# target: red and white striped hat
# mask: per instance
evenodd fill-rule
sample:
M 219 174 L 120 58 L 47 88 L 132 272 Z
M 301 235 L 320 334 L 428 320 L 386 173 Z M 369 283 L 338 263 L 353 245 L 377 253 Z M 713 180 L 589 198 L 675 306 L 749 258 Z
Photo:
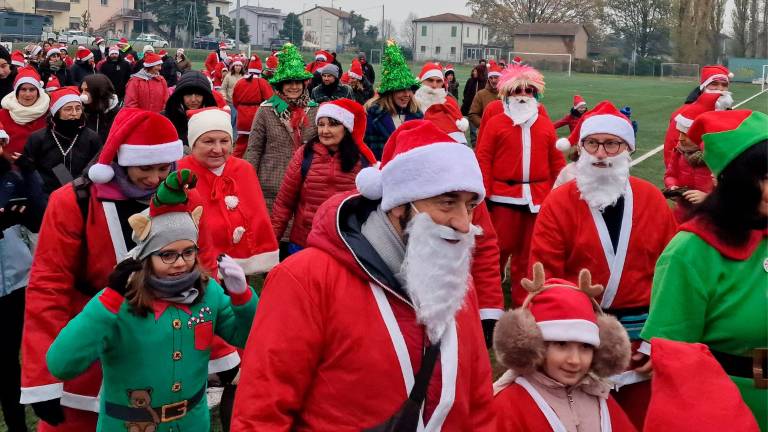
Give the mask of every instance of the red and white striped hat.
M 82 102 L 80 98 L 80 94 L 77 87 L 73 86 L 67 86 L 55 90 L 50 93 L 51 100 L 49 109 L 52 116 L 59 110 L 68 103 L 73 102 L 79 102 L 82 106 Z
M 159 65 L 163 63 L 161 56 L 153 52 L 147 52 L 143 59 L 143 68 L 147 68 Z
M 444 79 L 441 66 L 439 63 L 429 62 L 425 63 L 420 72 L 419 77 L 419 81 L 423 81 L 430 78 L 437 78 Z
M 93 182 L 101 184 L 107 183 L 114 178 L 114 171 L 111 164 L 115 160 L 121 167 L 150 165 L 176 162 L 183 157 L 183 144 L 179 138 L 175 127 L 171 121 L 161 114 L 136 108 L 122 108 L 115 118 L 113 124 L 97 162 L 88 170 L 88 176 Z
M 86 61 L 93 58 L 94 56 L 92 52 L 88 49 L 83 47 L 79 47 L 76 54 L 76 59 L 79 61 Z
M 262 62 L 258 55 L 254 54 L 253 54 L 248 64 L 248 73 L 251 74 L 261 74 L 262 72 L 263 67 L 262 66 Z

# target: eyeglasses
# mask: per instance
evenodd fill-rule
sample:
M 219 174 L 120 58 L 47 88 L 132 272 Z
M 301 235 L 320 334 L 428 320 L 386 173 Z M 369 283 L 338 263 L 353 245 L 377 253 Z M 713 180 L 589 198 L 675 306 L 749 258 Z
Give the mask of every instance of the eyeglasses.
M 588 153 L 593 154 L 598 152 L 600 146 L 602 146 L 606 154 L 610 155 L 614 155 L 618 154 L 621 150 L 623 145 L 625 145 L 625 141 L 615 140 L 604 141 L 602 142 L 591 138 L 587 138 L 582 141 L 582 145 Z
M 161 259 L 163 263 L 168 264 L 172 264 L 176 263 L 180 256 L 185 262 L 193 262 L 196 258 L 198 250 L 199 249 L 195 246 L 183 250 L 182 252 L 170 251 L 160 251 L 153 254 Z
M 518 96 L 524 94 L 528 95 L 532 95 L 536 94 L 536 90 L 535 88 L 531 86 L 526 86 L 528 87 L 518 87 L 511 91 L 510 94 Z

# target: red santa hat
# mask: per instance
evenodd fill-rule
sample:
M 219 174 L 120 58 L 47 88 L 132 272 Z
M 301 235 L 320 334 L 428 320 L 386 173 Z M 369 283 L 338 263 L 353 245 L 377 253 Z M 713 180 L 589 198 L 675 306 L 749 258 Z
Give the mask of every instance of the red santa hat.
M 315 52 L 315 58 L 314 56 L 315 61 L 317 61 L 328 62 L 332 60 L 332 55 L 328 52 L 324 50 L 319 50 Z
M 512 91 L 519 87 L 524 87 L 531 86 L 535 88 L 539 94 L 543 93 L 545 88 L 545 84 L 543 76 L 540 72 L 531 66 L 523 65 L 513 65 L 501 71 L 501 77 L 497 86 L 500 98 L 506 96 Z M 494 68 L 492 64 L 491 69 Z
M 614 135 L 624 140 L 628 145 L 632 152 L 635 148 L 635 139 L 634 130 L 629 119 L 618 111 L 618 110 L 611 102 L 606 100 L 599 103 L 590 111 L 584 114 L 568 138 L 561 138 L 557 140 L 556 147 L 562 151 L 568 150 L 573 145 L 577 145 L 581 140 L 590 135 L 602 133 Z
M 143 59 L 143 67 L 148 68 L 159 65 L 163 63 L 161 56 L 153 52 L 147 52 Z
M 188 122 L 188 139 L 189 147 L 192 148 L 199 137 L 205 133 L 211 131 L 222 131 L 228 133 L 233 140 L 232 133 L 233 132 L 230 113 L 217 107 L 208 107 L 201 109 L 191 110 L 187 112 Z
M 59 51 L 66 54 L 67 52 L 68 54 L 68 48 L 66 44 L 62 43 L 60 44 L 59 45 Z
M 55 115 L 65 104 L 72 102 L 77 102 L 82 105 L 82 102 L 80 98 L 80 93 L 77 87 L 73 86 L 69 86 L 60 88 L 50 93 L 50 106 L 49 108 L 51 115 Z
M 268 57 L 266 61 L 266 63 L 267 69 L 271 70 L 275 70 L 278 66 L 279 60 L 276 54 L 273 53 L 273 54 Z
M 126 61 L 128 61 L 131 65 L 135 64 L 135 57 L 131 54 L 127 54 L 125 57 Z
M 722 81 L 727 83 L 735 76 L 728 69 L 728 68 L 722 65 L 706 65 L 701 70 L 700 84 L 699 89 L 704 90 L 707 85 L 714 81 Z
M 11 64 L 16 66 L 20 68 L 25 66 L 26 65 L 26 61 L 23 53 L 19 50 L 14 50 L 11 56 L 11 60 L 12 58 Z
M 359 150 L 362 156 L 366 158 L 371 166 L 376 163 L 375 157 L 370 149 L 364 142 L 364 138 L 367 120 L 366 112 L 362 105 L 349 99 L 344 98 L 321 104 L 316 114 L 316 123 L 323 117 L 332 118 L 339 122 L 349 131 Z
M 119 55 L 120 51 L 118 47 L 115 45 L 112 46 L 111 45 L 108 51 L 108 55 L 117 54 Z
M 677 130 L 684 133 L 688 132 L 696 117 L 706 112 L 718 110 L 718 101 L 724 98 L 730 99 L 730 95 L 728 95 L 717 93 L 702 93 L 693 103 L 686 105 L 675 118 L 676 126 Z
M 15 93 L 22 84 L 30 84 L 36 87 L 39 91 L 43 91 L 42 83 L 41 83 L 39 74 L 37 72 L 34 68 L 28 66 L 18 69 L 18 73 L 15 79 L 14 84 L 14 91 Z
M 30 57 L 35 57 L 39 55 L 42 50 L 42 47 L 39 45 L 34 45 L 29 49 Z
M 61 88 L 61 85 L 56 75 L 51 75 L 48 81 L 45 85 L 45 91 L 50 93 L 51 92 L 60 88 Z
M 424 120 L 412 120 L 401 125 L 390 137 L 384 147 L 381 163 L 379 167 L 368 167 L 359 172 L 356 178 L 357 189 L 365 197 L 372 200 L 381 199 L 381 208 L 386 211 L 403 204 L 440 195 L 445 193 L 463 191 L 477 193 L 479 203 L 485 196 L 482 175 L 475 154 L 468 146 L 460 145 L 431 122 Z
M 419 81 L 424 81 L 430 78 L 437 78 L 444 79 L 441 66 L 439 63 L 429 62 L 425 63 L 420 72 L 418 77 Z
M 595 299 L 604 290 L 602 285 L 592 285 L 590 272 L 584 268 L 580 271 L 578 285 L 566 280 L 554 278 L 546 279 L 542 263 L 536 263 L 533 267 L 533 280 L 523 279 L 521 284 L 528 294 L 521 307 L 507 312 L 499 320 L 494 333 L 494 346 L 499 362 L 521 375 L 533 372 L 545 358 L 546 342 L 577 342 L 592 345 L 595 349 L 590 370 L 601 378 L 623 371 L 629 363 L 631 350 L 628 334 L 616 318 L 602 313 Z
M 348 71 L 349 77 L 358 80 L 362 80 L 363 78 L 363 72 L 362 67 L 360 62 L 356 57 L 352 62 L 351 66 Z
M 758 432 L 759 428 L 753 413 L 745 403 L 738 388 L 713 356 L 706 345 L 699 343 L 690 343 L 655 338 L 651 340 L 651 358 L 654 374 L 651 383 L 651 397 L 645 418 L 644 431 L 715 432 L 727 431 Z
M 344 72 L 341 77 L 339 81 L 343 84 L 349 84 L 350 80 L 349 72 Z
M 499 77 L 503 74 L 503 70 L 494 60 L 490 60 L 488 64 L 488 77 Z
M 52 48 L 47 51 L 46 50 L 45 57 L 48 58 L 49 58 L 54 55 L 61 55 L 61 53 L 58 49 Z
M 100 44 L 105 43 L 105 39 L 101 37 L 96 37 L 93 42 L 93 44 L 98 46 Z
M 159 56 L 164 57 L 168 55 L 167 51 L 163 49 L 161 49 L 158 53 Z
M 261 74 L 263 69 L 262 62 L 258 55 L 254 54 L 253 54 L 248 64 L 248 73 L 253 74 Z
M 79 47 L 76 53 L 76 60 L 83 62 L 93 58 L 94 56 L 92 52 L 88 49 L 83 47 Z
M 523 61 L 523 59 L 519 56 L 515 56 L 512 60 L 512 64 L 517 65 L 522 65 Z
M 444 74 L 448 73 L 449 72 L 454 72 L 455 74 L 455 69 L 453 65 L 451 64 L 447 64 L 444 68 Z
M 119 111 L 96 163 L 88 171 L 89 178 L 95 183 L 107 183 L 113 179 L 114 173 L 111 163 L 115 160 L 119 166 L 140 166 L 175 162 L 183 157 L 183 144 L 179 138 L 174 125 L 164 116 L 158 113 L 143 110 L 136 108 L 124 108 Z
M 219 50 L 226 50 L 227 48 L 227 43 L 223 41 L 221 41 L 218 46 L 219 48 Z
M 576 109 L 580 107 L 581 106 L 586 106 L 587 104 L 585 100 L 579 95 L 574 95 L 573 102 L 573 108 Z
M 434 104 L 429 107 L 424 114 L 424 120 L 430 121 L 456 141 L 463 144 L 467 143 L 465 132 L 468 128 L 469 124 L 468 120 L 462 116 L 461 112 L 457 109 L 455 105 L 447 103 L 441 104 Z

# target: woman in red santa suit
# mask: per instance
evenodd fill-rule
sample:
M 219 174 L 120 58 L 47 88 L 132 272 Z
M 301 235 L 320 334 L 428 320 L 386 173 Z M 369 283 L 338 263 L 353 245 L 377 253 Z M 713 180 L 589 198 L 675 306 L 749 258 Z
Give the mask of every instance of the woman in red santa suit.
M 236 125 L 237 135 L 233 156 L 242 158 L 246 151 L 249 137 L 254 118 L 262 102 L 270 98 L 274 92 L 267 80 L 261 77 L 262 69 L 262 62 L 258 55 L 254 54 L 249 62 L 246 76 L 235 84 L 232 97 L 232 101 L 237 113 Z
M 63 186 L 52 193 L 44 216 L 27 289 L 24 332 L 22 344 L 22 374 L 21 403 L 30 404 L 39 418 L 38 431 L 95 431 L 99 408 L 98 395 L 102 380 L 100 366 L 96 362 L 80 377 L 63 382 L 53 377 L 46 366 L 46 352 L 59 332 L 107 282 L 108 275 L 135 245 L 127 220 L 132 215 L 146 209 L 153 193 L 183 155 L 182 145 L 171 122 L 160 114 L 124 107 L 117 116 L 97 163 L 88 172 L 89 180 L 81 178 Z M 215 263 L 215 255 L 202 257 L 208 265 Z M 208 243 L 207 232 L 200 239 Z M 201 234 L 208 228 L 201 226 Z
M 494 335 L 496 358 L 509 369 L 494 385 L 497 432 L 531 431 L 586 432 L 636 432 L 635 428 L 610 394 L 611 384 L 606 378 L 624 369 L 630 361 L 630 343 L 626 332 L 615 318 L 602 312 L 593 298 L 604 290 L 601 285 L 592 285 L 589 270 L 581 270 L 578 285 L 562 279 L 545 279 L 543 266 L 538 262 L 534 267 L 534 280 L 524 279 L 521 284 L 529 293 L 521 307 L 507 312 L 499 321 Z
M 542 75 L 533 67 L 512 65 L 503 72 L 498 85 L 503 110 L 489 118 L 484 118 L 476 149 L 476 155 L 482 171 L 492 220 L 499 239 L 501 270 L 505 269 L 508 262 L 510 266 L 509 274 L 512 281 L 518 281 L 524 277 L 528 269 L 528 254 L 534 223 L 542 203 L 549 193 L 558 174 L 565 165 L 565 160 L 561 152 L 555 147 L 556 133 L 548 116 L 539 101 L 545 85 Z M 513 303 L 520 304 L 525 296 L 516 282 L 512 287 Z

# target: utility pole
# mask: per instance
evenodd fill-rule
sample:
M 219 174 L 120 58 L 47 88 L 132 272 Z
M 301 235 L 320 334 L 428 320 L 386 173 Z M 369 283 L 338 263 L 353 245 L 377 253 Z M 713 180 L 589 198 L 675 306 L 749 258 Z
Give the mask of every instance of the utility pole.
M 236 12 L 235 21 L 236 19 L 235 28 L 235 48 L 238 53 L 240 52 L 240 0 L 236 0 Z M 246 67 L 247 70 L 247 64 Z
M 386 47 L 386 40 L 384 36 L 384 30 L 383 32 L 385 15 L 384 4 L 382 4 L 382 15 L 380 32 L 382 39 L 382 43 L 383 47 Z

